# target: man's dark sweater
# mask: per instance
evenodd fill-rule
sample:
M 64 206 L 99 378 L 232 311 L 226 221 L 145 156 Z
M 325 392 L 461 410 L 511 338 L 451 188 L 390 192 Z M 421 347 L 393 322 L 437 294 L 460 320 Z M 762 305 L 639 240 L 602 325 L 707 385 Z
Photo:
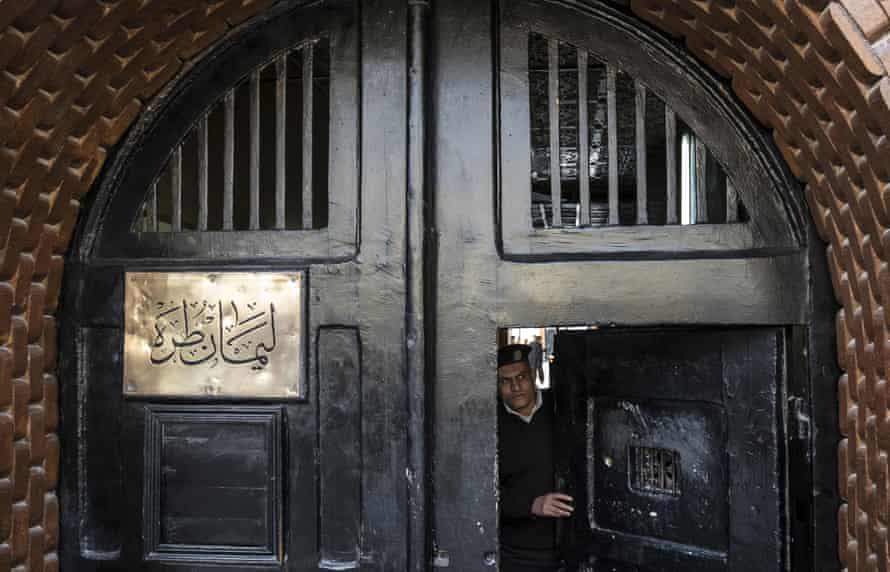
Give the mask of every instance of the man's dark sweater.
M 542 404 L 529 423 L 505 410 L 503 403 L 499 403 L 499 471 L 500 493 L 500 541 L 502 546 L 514 552 L 528 553 L 533 559 L 536 554 L 544 558 L 553 557 L 555 550 L 555 518 L 536 517 L 531 514 L 532 501 L 537 497 L 555 491 L 554 482 L 553 434 L 554 416 L 548 392 L 542 392 Z

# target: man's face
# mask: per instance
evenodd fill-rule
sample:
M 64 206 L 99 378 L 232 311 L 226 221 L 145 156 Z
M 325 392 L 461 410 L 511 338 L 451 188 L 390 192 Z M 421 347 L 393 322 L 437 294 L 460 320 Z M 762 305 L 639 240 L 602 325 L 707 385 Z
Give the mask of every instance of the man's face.
M 531 414 L 536 402 L 536 389 L 534 385 L 531 369 L 526 361 L 504 365 L 498 368 L 498 389 L 500 397 L 511 409 L 525 416 Z

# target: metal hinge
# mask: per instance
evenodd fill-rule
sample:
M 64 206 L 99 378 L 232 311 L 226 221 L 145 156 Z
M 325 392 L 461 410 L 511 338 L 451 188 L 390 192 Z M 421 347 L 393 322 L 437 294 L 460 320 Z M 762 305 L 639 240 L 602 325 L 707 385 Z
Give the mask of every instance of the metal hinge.
M 810 440 L 811 428 L 811 420 L 806 407 L 804 399 L 801 397 L 793 396 L 788 399 L 789 423 L 789 430 L 790 436 L 795 437 L 799 440 L 806 441 Z

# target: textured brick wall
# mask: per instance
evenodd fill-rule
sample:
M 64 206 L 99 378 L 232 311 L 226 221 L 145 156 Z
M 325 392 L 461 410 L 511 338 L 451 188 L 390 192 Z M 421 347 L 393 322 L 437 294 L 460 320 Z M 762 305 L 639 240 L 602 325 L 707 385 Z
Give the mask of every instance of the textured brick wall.
M 844 503 L 838 516 L 840 557 L 845 569 L 852 571 L 890 570 L 888 547 L 890 422 L 888 407 L 887 370 L 890 365 L 890 312 L 883 304 L 890 304 L 890 94 L 890 2 L 883 0 L 785 0 L 723 0 L 706 2 L 683 0 L 632 0 L 633 10 L 646 20 L 684 40 L 691 51 L 732 82 L 734 90 L 758 119 L 773 129 L 775 141 L 795 175 L 806 183 L 806 196 L 819 233 L 827 243 L 834 290 L 842 309 L 837 315 L 838 359 L 843 372 L 838 384 L 840 430 L 844 438 L 838 448 L 839 487 Z
M 0 0 L 0 570 L 57 570 L 58 502 L 55 493 L 59 463 L 55 322 L 63 262 L 83 195 L 89 190 L 107 154 L 150 98 L 192 59 L 231 28 L 276 0 Z M 845 372 L 838 385 L 842 441 L 839 451 L 840 490 L 847 502 L 839 512 L 841 557 L 848 571 L 889 570 L 887 539 L 890 435 L 885 364 L 890 364 L 890 339 L 883 304 L 890 296 L 890 231 L 890 78 L 890 3 L 885 0 L 632 0 L 635 12 L 656 26 L 684 39 L 692 52 L 731 80 L 737 93 L 756 117 L 774 130 L 776 142 L 796 175 L 807 184 L 807 198 L 821 234 L 828 244 L 834 288 L 843 307 L 837 319 L 839 361 Z

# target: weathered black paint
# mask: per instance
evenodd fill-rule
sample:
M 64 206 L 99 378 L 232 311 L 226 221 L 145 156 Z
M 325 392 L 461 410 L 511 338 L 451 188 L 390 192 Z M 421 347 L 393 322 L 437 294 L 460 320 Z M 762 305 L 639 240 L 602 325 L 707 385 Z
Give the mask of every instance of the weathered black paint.
M 200 560 L 202 569 L 327 569 L 353 564 L 357 570 L 405 570 L 408 554 L 407 452 L 404 371 L 406 152 L 406 8 L 400 0 L 374 2 L 285 2 L 237 31 L 162 97 L 161 104 L 146 114 L 109 164 L 88 219 L 81 225 L 66 277 L 61 368 L 67 380 L 62 396 L 64 455 L 62 563 L 65 570 L 192 570 Z M 218 233 L 203 237 L 130 235 L 126 231 L 153 172 L 160 168 L 170 148 L 200 110 L 254 63 L 264 61 L 275 49 L 301 41 L 308 34 L 321 33 L 339 25 L 339 60 L 331 65 L 348 79 L 368 78 L 354 96 L 340 99 L 338 153 L 353 153 L 353 160 L 337 162 L 341 188 L 362 208 L 339 222 L 355 228 L 350 236 L 315 231 L 245 234 Z M 123 305 L 123 272 L 135 268 L 159 270 L 307 270 L 307 399 L 285 402 L 231 401 L 206 399 L 122 400 L 120 357 Z M 204 546 L 201 550 L 184 549 L 175 555 L 154 549 L 143 518 L 145 499 L 159 454 L 144 442 L 150 409 L 163 406 L 191 409 L 204 408 L 213 419 L 254 406 L 280 410 L 279 469 L 269 471 L 281 493 L 268 495 L 278 509 L 280 524 L 275 531 L 245 523 L 245 542 L 257 543 L 260 533 L 278 538 L 264 555 Z M 113 339 L 89 355 L 71 333 L 100 329 Z M 101 436 L 107 421 L 93 421 L 78 413 L 85 403 L 120 425 L 120 433 Z M 236 508 L 207 493 L 204 509 L 222 511 L 221 518 L 238 518 Z M 118 448 L 79 447 L 81 431 L 106 440 Z M 108 482 L 120 484 L 116 503 L 113 488 L 103 495 L 91 492 Z M 95 507 L 89 520 L 80 520 L 82 502 Z M 358 177 L 371 200 L 359 204 Z M 359 130 L 358 115 L 376 118 Z M 93 537 L 108 550 L 89 550 Z M 237 426 L 229 440 L 239 438 Z
M 407 429 L 408 451 L 407 477 L 409 510 L 408 534 L 409 538 L 408 569 L 414 572 L 425 570 L 430 560 L 431 538 L 429 531 L 429 516 L 427 436 L 431 432 L 427 419 L 428 413 L 427 386 L 430 379 L 426 370 L 426 364 L 430 357 L 424 335 L 433 322 L 427 315 L 427 302 L 430 297 L 431 287 L 425 261 L 429 257 L 428 224 L 431 214 L 427 204 L 432 202 L 432 192 L 427 183 L 427 132 L 428 78 L 427 69 L 429 0 L 410 0 L 408 4 L 408 89 L 407 110 L 408 120 L 407 149 L 406 228 L 406 249 L 405 270 L 407 279 L 405 317 L 405 358 L 408 425 Z
M 763 256 L 799 248 L 803 235 L 803 212 L 790 191 L 795 185 L 770 153 L 763 134 L 740 108 L 728 88 L 695 64 L 688 54 L 678 51 L 660 37 L 639 28 L 627 14 L 585 1 L 548 2 L 531 0 L 500 2 L 500 84 L 498 104 L 502 118 L 500 123 L 501 193 L 503 199 L 498 213 L 505 257 L 517 260 L 537 260 L 550 258 L 555 254 L 575 259 L 627 257 L 650 258 L 702 258 L 732 255 L 739 257 Z M 640 80 L 678 114 L 721 164 L 732 180 L 751 218 L 747 223 L 724 225 L 604 227 L 586 229 L 532 230 L 527 203 L 529 163 L 528 75 L 527 33 L 536 32 L 583 48 Z
M 460 572 L 494 568 L 497 552 L 495 362 L 496 328 L 512 325 L 619 324 L 623 327 L 666 325 L 774 326 L 789 333 L 788 394 L 800 395 L 812 421 L 810 436 L 777 448 L 786 477 L 788 518 L 768 531 L 782 536 L 794 569 L 836 569 L 835 382 L 831 294 L 822 246 L 801 224 L 805 212 L 801 193 L 770 140 L 741 109 L 728 88 L 670 40 L 637 21 L 630 13 L 593 0 L 532 3 L 548 13 L 549 26 L 599 42 L 611 37 L 636 73 L 654 85 L 671 86 L 674 102 L 706 97 L 719 112 L 713 117 L 692 106 L 677 106 L 727 167 L 767 204 L 755 234 L 759 242 L 729 251 L 709 247 L 704 251 L 644 228 L 594 253 L 588 236 L 568 234 L 538 245 L 534 255 L 510 256 L 501 244 L 505 170 L 502 134 L 516 118 L 500 110 L 500 12 L 520 2 L 370 0 L 284 3 L 237 30 L 157 100 L 111 159 L 68 261 L 61 327 L 62 473 L 62 570 L 188 570 L 196 564 L 146 562 L 142 513 L 153 457 L 146 454 L 145 434 L 151 407 L 206 408 L 222 415 L 255 406 L 280 410 L 281 546 L 272 552 L 281 562 L 260 565 L 255 554 L 208 555 L 202 570 L 250 569 L 312 570 L 352 561 L 362 570 L 428 569 L 432 550 Z M 340 99 L 342 132 L 331 144 L 353 149 L 352 159 L 337 165 L 342 190 L 357 201 L 351 234 L 271 232 L 135 238 L 126 232 L 149 181 L 198 113 L 238 75 L 282 47 L 332 26 L 355 44 L 343 44 L 339 69 L 356 83 L 351 96 Z M 204 400 L 124 401 L 119 392 L 124 270 L 137 268 L 176 270 L 307 270 L 307 399 L 296 402 L 239 402 Z M 659 67 L 646 60 L 650 49 L 671 64 Z M 786 419 L 785 396 L 776 397 L 776 416 Z M 755 174 L 746 172 L 751 161 L 765 167 Z M 106 429 L 121 427 L 116 440 Z M 663 551 L 656 543 L 640 550 Z
M 359 333 L 356 328 L 327 327 L 320 329 L 317 344 L 319 419 L 318 427 L 319 471 L 319 498 L 320 560 L 332 566 L 345 566 L 356 565 L 360 559 L 361 510 L 361 476 L 363 461 L 363 452 L 361 448 L 361 400 L 348 397 L 360 393 L 362 383 Z
M 84 520 L 83 549 L 95 554 L 110 557 L 120 552 L 122 540 L 121 529 L 123 518 L 118 509 L 123 500 L 124 486 L 120 469 L 121 450 L 118 438 L 121 428 L 119 415 L 109 415 L 108 405 L 119 400 L 120 388 L 108 373 L 121 369 L 121 334 L 119 329 L 97 327 L 93 328 L 83 328 L 79 333 L 79 344 L 84 353 L 83 358 L 85 368 L 78 407 L 84 427 L 78 444 L 81 462 L 80 468 L 88 477 L 76 508 Z
M 738 330 L 591 332 L 565 332 L 557 335 L 553 375 L 557 400 L 558 434 L 572 445 L 561 452 L 566 458 L 559 464 L 562 479 L 570 485 L 577 512 L 567 542 L 573 555 L 586 551 L 596 559 L 595 570 L 608 570 L 614 561 L 643 571 L 666 569 L 744 571 L 751 570 L 783 570 L 785 539 L 780 520 L 784 507 L 781 428 L 778 400 L 784 381 L 784 336 L 779 329 L 743 329 Z M 676 452 L 680 458 L 678 496 L 636 491 L 629 486 L 632 476 L 628 449 L 634 446 L 662 448 Z
M 260 407 L 240 405 L 232 407 L 185 405 L 148 405 L 145 409 L 145 441 L 142 448 L 145 453 L 143 508 L 144 553 L 146 558 L 162 562 L 236 562 L 242 565 L 278 562 L 281 544 L 281 488 L 282 472 L 281 407 Z
M 789 456 L 788 463 L 792 470 L 789 484 L 793 500 L 791 507 L 792 537 L 792 564 L 795 570 L 833 571 L 839 569 L 837 516 L 840 503 L 837 464 L 837 445 L 840 440 L 838 417 L 837 382 L 841 373 L 836 360 L 835 317 L 840 306 L 832 290 L 825 250 L 811 220 L 807 227 L 809 238 L 810 295 L 808 299 L 807 326 L 803 328 L 800 352 L 806 356 L 806 367 L 797 378 L 801 381 L 789 391 L 800 390 L 804 415 L 810 418 L 809 434 L 791 444 L 800 452 L 797 456 Z
M 134 127 L 135 132 L 124 143 L 102 179 L 96 198 L 97 208 L 91 210 L 80 247 L 81 251 L 106 260 L 187 258 L 212 264 L 221 257 L 270 261 L 288 259 L 347 260 L 357 252 L 360 139 L 362 135 L 359 104 L 361 71 L 359 67 L 360 34 L 358 2 L 351 0 L 302 1 L 283 2 L 250 24 L 239 28 L 170 87 L 155 107 L 150 108 Z M 335 101 L 330 118 L 331 162 L 329 185 L 330 202 L 333 208 L 327 228 L 312 231 L 194 232 L 178 235 L 166 233 L 132 233 L 130 229 L 150 184 L 161 171 L 171 153 L 183 140 L 200 116 L 242 78 L 256 68 L 270 61 L 276 53 L 323 35 L 329 36 L 331 51 L 330 99 Z M 124 193 L 114 193 L 119 188 L 129 189 Z

